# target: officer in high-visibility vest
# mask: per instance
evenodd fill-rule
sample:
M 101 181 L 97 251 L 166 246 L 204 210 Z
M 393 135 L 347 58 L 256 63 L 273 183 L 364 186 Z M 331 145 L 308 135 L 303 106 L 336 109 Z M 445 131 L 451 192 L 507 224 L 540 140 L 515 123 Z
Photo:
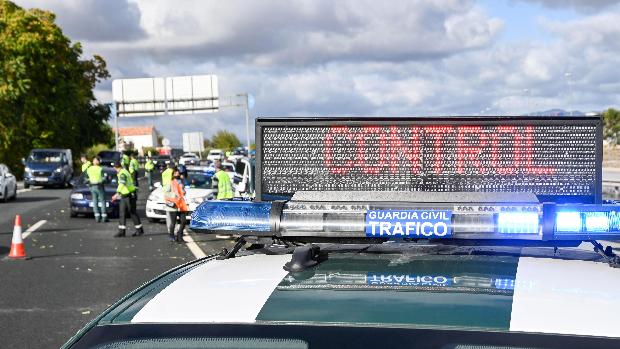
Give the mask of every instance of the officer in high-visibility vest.
M 133 236 L 143 235 L 144 233 L 140 219 L 137 213 L 136 202 L 136 188 L 134 185 L 132 177 L 127 168 L 118 164 L 115 165 L 118 175 L 118 182 L 117 193 L 114 195 L 113 200 L 120 200 L 118 233 L 113 236 L 116 237 L 124 237 L 126 234 L 126 221 L 128 213 L 131 216 L 136 230 L 132 235 Z
M 81 169 L 82 173 L 86 173 L 84 172 L 88 169 L 87 168 L 91 166 L 91 163 L 87 158 L 85 154 L 82 154 L 80 159 L 82 163 Z
M 86 169 L 86 177 L 90 188 L 94 214 L 96 222 L 108 222 L 105 195 L 103 169 L 100 165 L 100 158 L 95 157 L 91 166 Z
M 218 184 L 213 183 L 214 186 L 217 185 L 217 195 L 216 200 L 228 200 L 232 199 L 234 195 L 231 181 L 230 177 L 226 171 L 222 170 L 222 166 L 220 162 L 216 162 L 215 166 L 216 172 L 213 177 Z
M 138 161 L 133 154 L 132 154 L 130 158 L 129 167 L 129 171 L 132 175 L 133 182 L 136 186 L 140 185 L 138 183 L 138 173 L 140 166 L 139 162 Z
M 150 154 L 149 152 L 149 154 L 146 161 L 144 166 L 148 184 L 149 188 L 149 191 L 153 190 L 153 177 L 152 177 L 155 166 Z

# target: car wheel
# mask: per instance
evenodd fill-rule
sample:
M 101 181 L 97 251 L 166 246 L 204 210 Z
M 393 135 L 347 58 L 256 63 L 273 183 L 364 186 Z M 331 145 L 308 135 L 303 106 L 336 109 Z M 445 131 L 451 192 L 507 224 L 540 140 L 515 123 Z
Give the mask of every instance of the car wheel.
M 17 198 L 17 185 L 15 185 L 14 188 L 12 199 L 12 200 L 16 200 Z
M 24 187 L 25 189 L 29 189 L 30 185 L 28 183 L 24 182 Z
M 69 211 L 70 213 L 70 217 L 73 218 L 77 217 L 78 216 L 77 212 L 74 212 L 74 211 L 70 209 Z
M 3 203 L 7 203 L 9 201 L 8 192 L 7 188 L 5 187 L 3 195 L 2 203 L 3 201 Z

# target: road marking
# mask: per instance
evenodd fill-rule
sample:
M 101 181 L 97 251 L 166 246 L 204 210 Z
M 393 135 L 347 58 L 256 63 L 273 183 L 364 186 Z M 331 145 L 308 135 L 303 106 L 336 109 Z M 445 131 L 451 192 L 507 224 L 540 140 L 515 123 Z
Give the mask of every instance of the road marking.
M 190 234 L 187 235 L 183 237 L 186 242 L 186 245 L 190 251 L 195 257 L 197 259 L 203 258 L 207 256 L 194 240 Z
M 28 189 L 18 189 L 17 192 L 18 194 L 31 191 L 33 190 L 30 188 Z
M 41 220 L 39 221 L 27 229 L 22 235 L 22 239 L 25 239 L 32 233 L 47 222 L 46 220 Z

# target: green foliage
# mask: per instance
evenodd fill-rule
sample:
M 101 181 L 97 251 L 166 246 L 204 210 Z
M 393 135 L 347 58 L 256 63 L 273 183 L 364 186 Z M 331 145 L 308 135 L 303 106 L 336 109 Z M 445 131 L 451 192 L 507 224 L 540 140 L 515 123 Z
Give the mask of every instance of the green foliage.
M 106 144 L 96 144 L 86 149 L 84 152 L 89 160 L 92 160 L 99 152 L 108 150 L 112 149 Z
M 212 147 L 217 149 L 221 149 L 225 151 L 231 151 L 235 148 L 241 146 L 241 143 L 235 134 L 231 132 L 223 130 L 219 130 L 212 138 L 211 143 Z
M 159 155 L 157 148 L 153 147 L 143 147 L 143 152 L 144 156 L 148 156 L 149 152 L 151 153 L 151 156 L 155 156 Z
M 620 111 L 612 108 L 608 108 L 603 114 L 604 131 L 603 131 L 605 139 L 610 139 L 614 145 L 617 143 L 618 138 L 618 134 L 620 131 Z
M 70 148 L 77 155 L 93 144 L 109 142 L 112 132 L 106 121 L 111 113 L 108 106 L 97 103 L 92 90 L 98 82 L 109 77 L 105 62 L 99 55 L 87 60 L 81 59 L 82 49 L 79 43 L 72 43 L 55 23 L 55 14 L 37 9 L 25 10 L 7 0 L 0 0 L 0 160 L 19 174 L 21 167 L 18 162 L 33 148 L 47 147 Z

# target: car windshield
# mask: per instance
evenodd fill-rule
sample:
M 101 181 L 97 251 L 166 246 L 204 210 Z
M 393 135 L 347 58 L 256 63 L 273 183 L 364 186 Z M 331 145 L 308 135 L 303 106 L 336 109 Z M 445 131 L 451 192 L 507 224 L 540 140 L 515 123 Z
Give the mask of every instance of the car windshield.
M 193 171 L 189 171 L 187 181 L 191 189 L 192 188 L 207 189 L 211 189 L 212 187 L 211 175 L 209 175 L 203 172 Z
M 120 153 L 112 151 L 103 151 L 99 153 L 98 156 L 103 159 L 115 159 L 120 158 Z
M 29 162 L 46 163 L 57 163 L 61 162 L 62 157 L 62 153 L 60 152 L 42 151 L 37 151 L 31 153 L 28 159 Z
M 113 169 L 104 169 L 103 172 L 103 179 L 104 185 L 108 186 L 116 186 L 117 184 L 117 174 L 115 170 Z M 77 184 L 78 185 L 87 185 L 86 175 L 82 174 L 78 179 Z

